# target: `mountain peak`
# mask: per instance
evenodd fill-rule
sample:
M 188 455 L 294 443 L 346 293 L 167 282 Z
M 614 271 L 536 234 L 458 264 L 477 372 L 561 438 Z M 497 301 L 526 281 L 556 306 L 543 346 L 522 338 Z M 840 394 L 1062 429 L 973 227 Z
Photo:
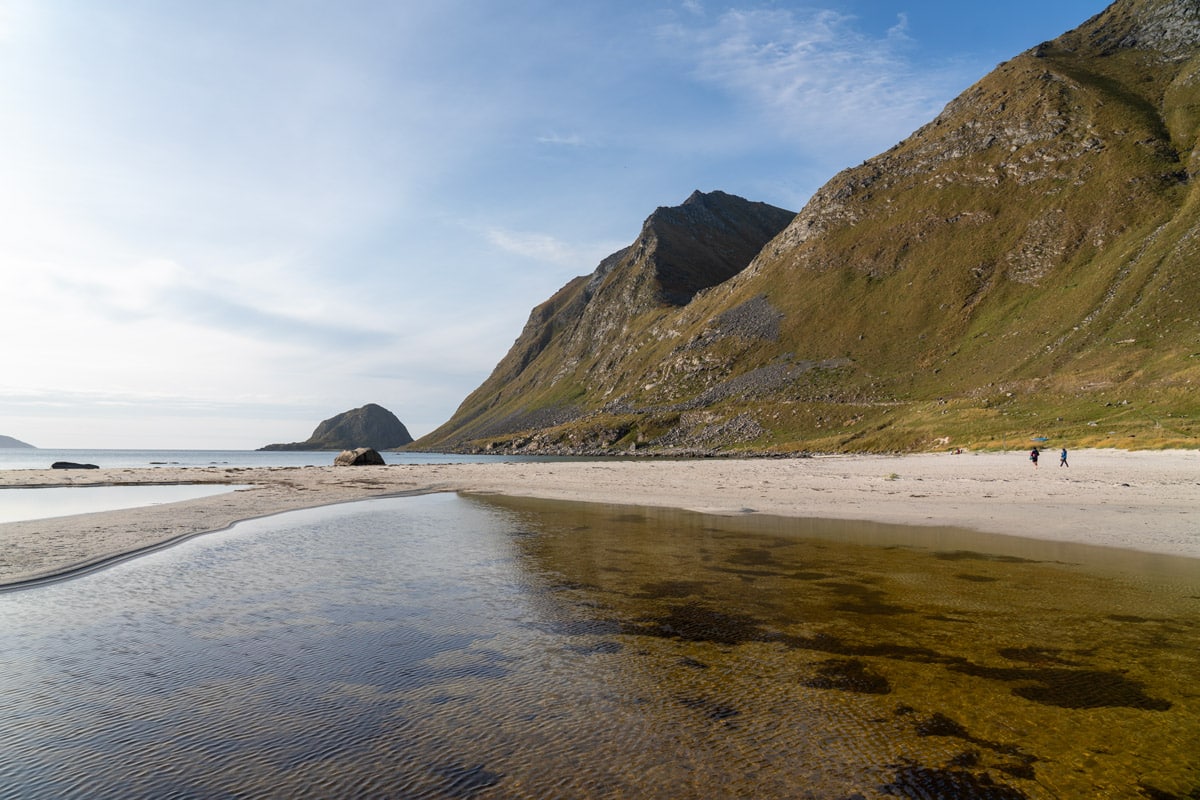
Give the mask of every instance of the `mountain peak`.
M 641 234 L 631 250 L 633 260 L 626 273 L 641 273 L 635 305 L 641 308 L 657 305 L 684 306 L 699 292 L 728 280 L 743 269 L 763 245 L 794 217 L 793 212 L 719 191 L 704 193 L 696 190 L 680 206 L 660 207 L 645 220 Z
M 740 202 L 748 202 L 741 198 L 719 190 L 715 190 L 706 193 L 696 189 L 689 196 L 680 206 L 684 207 L 697 205 L 704 206 L 716 206 Z
M 534 310 L 516 342 L 481 387 L 466 398 L 451 420 L 422 440 L 422 446 L 446 446 L 447 441 L 482 438 L 527 428 L 548 427 L 575 421 L 582 411 L 571 400 L 578 395 L 608 396 L 621 381 L 646 369 L 644 344 L 659 335 L 646 330 L 654 321 L 688 306 L 700 294 L 725 282 L 745 268 L 756 253 L 794 218 L 794 212 L 722 192 L 695 192 L 679 206 L 659 207 L 644 222 L 639 236 L 631 245 L 604 259 L 592 274 L 574 279 Z

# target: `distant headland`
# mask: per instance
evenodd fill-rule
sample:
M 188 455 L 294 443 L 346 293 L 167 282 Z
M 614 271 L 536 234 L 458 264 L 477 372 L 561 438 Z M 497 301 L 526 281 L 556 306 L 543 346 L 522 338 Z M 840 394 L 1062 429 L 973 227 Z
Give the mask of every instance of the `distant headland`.
M 37 449 L 35 446 L 9 436 L 0 435 L 0 448 L 12 448 Z

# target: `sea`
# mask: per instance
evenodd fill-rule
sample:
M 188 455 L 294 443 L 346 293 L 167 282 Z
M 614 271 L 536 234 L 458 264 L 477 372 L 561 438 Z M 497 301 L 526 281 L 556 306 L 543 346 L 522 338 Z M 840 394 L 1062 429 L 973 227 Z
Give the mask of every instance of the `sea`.
M 223 466 L 234 467 L 289 467 L 331 465 L 337 453 L 329 451 L 190 450 L 76 449 L 0 448 L 0 470 L 47 469 L 55 462 L 61 461 L 95 465 L 102 468 L 189 467 Z M 387 464 L 469 463 L 493 460 L 515 460 L 511 457 L 398 452 L 380 451 Z M 529 460 L 537 457 L 521 457 L 516 460 Z

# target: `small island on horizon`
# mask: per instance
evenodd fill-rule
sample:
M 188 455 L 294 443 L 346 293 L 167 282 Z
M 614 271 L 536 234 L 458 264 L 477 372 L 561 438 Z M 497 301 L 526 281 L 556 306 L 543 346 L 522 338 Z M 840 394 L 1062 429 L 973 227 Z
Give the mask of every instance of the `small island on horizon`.
M 301 442 L 271 444 L 258 449 L 262 451 L 283 451 L 342 450 L 369 447 L 377 450 L 394 449 L 411 443 L 413 439 L 404 425 L 392 412 L 374 403 L 369 403 L 363 407 L 344 412 L 321 422 L 308 440 Z
M 37 449 L 35 446 L 6 435 L 0 435 L 0 449 Z

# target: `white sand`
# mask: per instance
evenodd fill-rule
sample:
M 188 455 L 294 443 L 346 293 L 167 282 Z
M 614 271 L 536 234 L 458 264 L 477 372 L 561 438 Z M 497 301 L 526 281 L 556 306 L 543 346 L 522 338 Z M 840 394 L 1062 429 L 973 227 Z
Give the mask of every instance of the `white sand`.
M 253 488 L 179 503 L 58 518 L 0 524 L 0 585 L 48 575 L 180 537 L 226 527 L 239 520 L 307 507 L 394 494 L 457 491 L 580 501 L 671 507 L 718 514 L 761 514 L 964 527 L 987 532 L 1200 558 L 1200 451 L 1150 451 L 1082 450 L 1071 453 L 1070 467 L 1059 467 L 1057 451 L 1046 451 L 1036 471 L 1023 453 L 939 454 L 896 456 L 827 456 L 798 459 L 627 460 L 528 462 L 367 467 L 237 468 L 216 467 L 89 470 L 0 470 L 0 487 L 210 482 L 252 484 Z

